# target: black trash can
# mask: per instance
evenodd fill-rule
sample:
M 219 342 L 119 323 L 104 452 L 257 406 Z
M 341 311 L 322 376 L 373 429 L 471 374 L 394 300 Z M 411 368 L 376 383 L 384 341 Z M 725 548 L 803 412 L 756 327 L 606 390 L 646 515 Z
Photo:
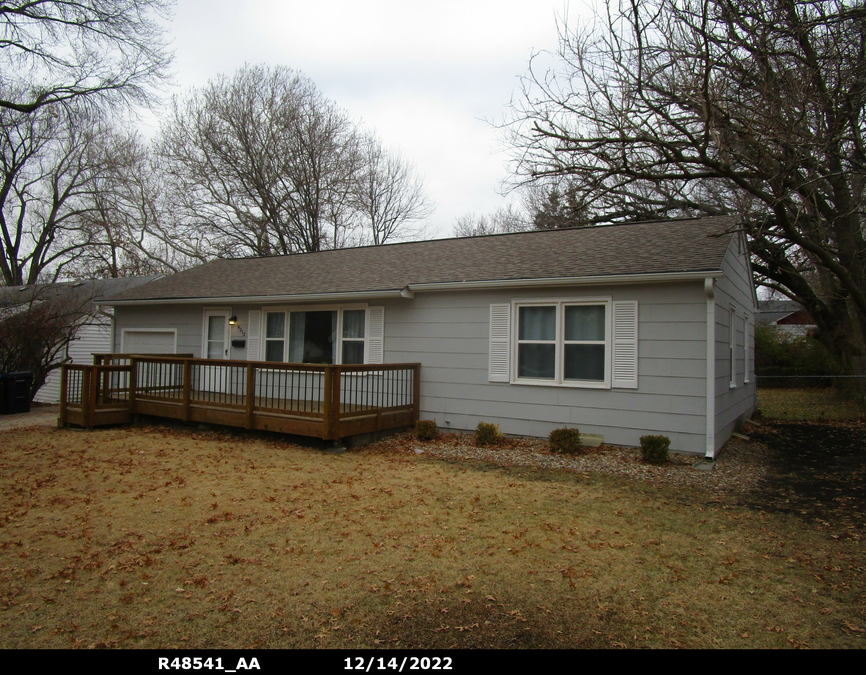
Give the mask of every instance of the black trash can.
M 30 390 L 32 385 L 33 377 L 32 372 L 26 371 L 24 372 L 8 373 L 4 375 L 1 382 L 4 386 L 5 394 L 5 408 L 4 412 L 7 414 L 24 413 L 30 411 Z

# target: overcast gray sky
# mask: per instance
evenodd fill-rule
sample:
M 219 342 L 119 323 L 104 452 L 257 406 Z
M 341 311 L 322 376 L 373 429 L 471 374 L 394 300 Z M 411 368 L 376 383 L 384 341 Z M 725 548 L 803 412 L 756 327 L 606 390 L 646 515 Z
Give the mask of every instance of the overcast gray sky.
M 503 203 L 501 184 L 508 174 L 502 136 L 487 121 L 501 120 L 512 97 L 519 95 L 519 76 L 526 74 L 531 54 L 557 47 L 556 16 L 565 13 L 566 0 L 472 0 L 423 2 L 352 0 L 178 0 L 172 27 L 177 91 L 204 84 L 217 74 L 232 74 L 245 63 L 287 66 L 310 77 L 321 91 L 415 166 L 437 208 L 430 218 L 429 236 L 450 236 L 456 218 L 468 212 L 488 213 Z M 569 17 L 573 22 L 586 8 L 580 0 L 569 3 Z

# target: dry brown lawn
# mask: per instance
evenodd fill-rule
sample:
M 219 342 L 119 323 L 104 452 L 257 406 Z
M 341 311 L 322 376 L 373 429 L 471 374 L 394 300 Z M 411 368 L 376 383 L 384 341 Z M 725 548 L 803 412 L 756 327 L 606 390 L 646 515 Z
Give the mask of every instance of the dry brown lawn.
M 774 419 L 790 421 L 807 421 L 824 420 L 829 421 L 852 420 L 863 420 L 866 416 L 866 412 L 854 401 L 832 388 L 759 388 L 758 393 L 758 405 L 764 417 Z
M 426 455 L 373 448 L 335 455 L 263 437 L 142 427 L 92 431 L 34 429 L 0 432 L 0 648 L 121 647 L 125 648 L 588 647 L 864 647 L 864 556 L 858 536 L 835 537 L 791 516 L 752 510 L 707 490 L 665 488 L 620 478 L 436 460 Z

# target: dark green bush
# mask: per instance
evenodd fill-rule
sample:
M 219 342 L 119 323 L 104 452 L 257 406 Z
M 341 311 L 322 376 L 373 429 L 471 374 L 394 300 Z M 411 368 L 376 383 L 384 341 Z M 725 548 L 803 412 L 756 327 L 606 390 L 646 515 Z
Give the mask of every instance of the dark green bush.
M 497 446 L 502 438 L 502 434 L 497 424 L 481 422 L 477 426 L 475 432 L 475 444 L 481 446 Z
M 813 337 L 790 335 L 767 326 L 757 326 L 755 330 L 755 364 L 756 374 L 760 376 L 789 376 L 800 375 L 833 374 L 838 372 L 838 365 L 824 346 Z M 773 384 L 772 380 L 768 383 Z
M 645 435 L 640 438 L 642 456 L 644 461 L 651 464 L 663 464 L 668 462 L 669 458 L 669 452 L 670 440 L 668 437 L 659 435 Z
M 435 420 L 418 420 L 415 425 L 414 432 L 416 438 L 421 441 L 429 441 L 435 439 L 438 435 L 438 428 Z
M 548 440 L 551 451 L 562 454 L 579 454 L 582 449 L 579 431 L 577 428 L 559 428 L 552 431 L 549 435 Z

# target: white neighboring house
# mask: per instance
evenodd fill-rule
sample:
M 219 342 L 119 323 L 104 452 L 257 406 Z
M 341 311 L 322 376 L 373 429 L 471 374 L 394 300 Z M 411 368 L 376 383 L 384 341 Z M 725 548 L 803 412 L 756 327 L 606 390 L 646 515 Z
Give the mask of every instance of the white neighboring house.
M 93 364 L 93 353 L 111 353 L 114 331 L 114 320 L 112 307 L 96 307 L 94 303 L 104 297 L 137 287 L 159 278 L 159 276 L 147 276 L 125 278 L 88 280 L 76 282 L 9 287 L 1 288 L 3 297 L 32 297 L 32 294 L 48 291 L 59 294 L 69 294 L 70 303 L 82 302 L 83 308 L 92 311 L 92 316 L 80 327 L 62 355 L 62 362 L 81 364 Z M 33 400 L 42 403 L 57 403 L 60 398 L 60 369 L 55 369 L 49 373 L 45 383 L 36 394 Z

